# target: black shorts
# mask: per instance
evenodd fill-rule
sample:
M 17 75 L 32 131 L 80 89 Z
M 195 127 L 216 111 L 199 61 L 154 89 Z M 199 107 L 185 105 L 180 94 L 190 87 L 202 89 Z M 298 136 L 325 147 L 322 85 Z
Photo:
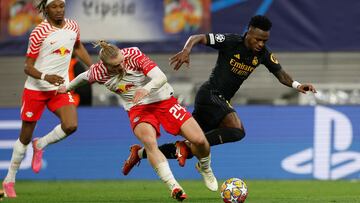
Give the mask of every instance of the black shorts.
M 204 132 L 207 132 L 214 129 L 218 128 L 220 123 L 226 115 L 235 111 L 228 101 L 216 90 L 212 89 L 209 85 L 205 83 L 200 88 L 196 94 L 194 106 L 193 116 L 200 126 Z

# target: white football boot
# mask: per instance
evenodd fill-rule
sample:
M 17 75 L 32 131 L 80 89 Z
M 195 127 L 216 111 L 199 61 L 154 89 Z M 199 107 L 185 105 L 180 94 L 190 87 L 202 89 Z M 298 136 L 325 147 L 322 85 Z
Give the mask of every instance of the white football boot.
M 218 189 L 218 183 L 216 177 L 215 177 L 211 168 L 210 166 L 208 169 L 203 169 L 200 167 L 200 163 L 198 162 L 195 167 L 198 171 L 203 177 L 204 182 L 207 188 L 212 191 L 217 191 Z

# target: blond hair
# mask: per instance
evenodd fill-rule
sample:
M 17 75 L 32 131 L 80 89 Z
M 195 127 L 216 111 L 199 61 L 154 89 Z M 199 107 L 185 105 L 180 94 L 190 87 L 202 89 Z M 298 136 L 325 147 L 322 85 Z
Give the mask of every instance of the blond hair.
M 108 43 L 104 40 L 100 40 L 94 43 L 93 42 L 94 48 L 95 48 L 99 46 L 101 47 L 101 51 L 100 49 L 99 54 L 100 59 L 106 63 L 112 58 L 117 57 L 119 49 L 118 47 L 112 44 Z

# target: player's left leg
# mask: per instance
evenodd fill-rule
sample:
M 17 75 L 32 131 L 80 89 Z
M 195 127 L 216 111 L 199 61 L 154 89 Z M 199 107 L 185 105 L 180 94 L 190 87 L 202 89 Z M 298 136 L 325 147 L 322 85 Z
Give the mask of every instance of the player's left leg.
M 145 148 L 148 152 L 148 160 L 151 165 L 162 181 L 167 185 L 171 192 L 171 196 L 176 199 L 181 201 L 186 198 L 186 194 L 180 185 L 176 180 L 173 175 L 168 163 L 167 159 L 165 157 L 158 148 L 156 137 L 158 131 L 151 124 L 143 122 L 139 123 L 134 129 L 134 133 L 139 140 L 141 141 Z
M 45 147 L 49 145 L 60 141 L 76 131 L 77 127 L 77 114 L 75 105 L 69 104 L 71 105 L 66 105 L 59 108 L 53 112 L 60 118 L 61 124 L 58 125 L 51 131 L 46 135 L 40 138 L 35 138 L 33 141 L 33 148 L 34 152 L 33 155 L 32 168 L 34 172 L 38 173 L 40 170 L 42 165 L 42 161 L 43 151 Z

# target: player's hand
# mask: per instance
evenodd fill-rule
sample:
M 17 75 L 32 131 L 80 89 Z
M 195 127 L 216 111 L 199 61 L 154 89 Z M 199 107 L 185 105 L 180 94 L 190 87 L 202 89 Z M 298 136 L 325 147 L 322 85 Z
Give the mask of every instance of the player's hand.
M 169 59 L 170 61 L 170 65 L 171 67 L 172 65 L 174 70 L 178 70 L 183 64 L 184 62 L 186 65 L 186 67 L 189 67 L 190 62 L 190 58 L 189 56 L 190 52 L 188 50 L 184 49 L 183 50 L 179 52 L 173 56 Z M 174 64 L 176 65 L 173 66 L 173 64 Z
M 56 86 L 59 86 L 65 82 L 65 80 L 61 77 L 57 75 L 49 75 L 47 74 L 44 79 L 48 82 Z
M 303 84 L 301 85 L 296 89 L 300 92 L 306 94 L 307 91 L 310 91 L 314 93 L 317 93 L 316 89 L 312 86 L 314 85 L 308 84 Z
M 145 97 L 149 94 L 149 91 L 145 89 L 141 88 L 139 89 L 137 89 L 134 94 L 133 103 L 137 104 L 139 102 Z
M 62 94 L 67 93 L 67 89 L 65 85 L 60 85 L 57 91 L 57 94 Z

